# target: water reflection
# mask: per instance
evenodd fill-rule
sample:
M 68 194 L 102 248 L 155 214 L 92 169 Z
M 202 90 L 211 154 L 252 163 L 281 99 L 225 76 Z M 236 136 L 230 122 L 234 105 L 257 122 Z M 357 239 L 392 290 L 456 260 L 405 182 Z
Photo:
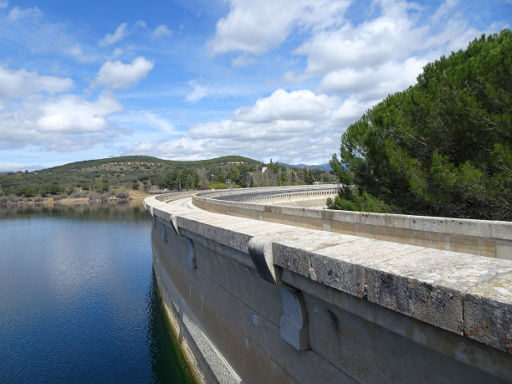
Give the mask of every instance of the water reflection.
M 65 206 L 46 207 L 10 208 L 0 207 L 0 219 L 5 218 L 15 218 L 36 216 L 47 217 L 46 216 L 71 218 L 79 220 L 121 221 L 139 221 L 148 220 L 149 216 L 145 211 L 142 204 L 134 206 L 126 204 L 127 205 L 87 205 Z
M 167 324 L 153 276 L 150 237 L 151 224 L 141 207 L 101 207 L 74 209 L 66 208 L 16 212 L 0 212 L 0 383 L 64 383 L 97 382 L 120 383 L 188 383 L 192 381 Z
M 180 352 L 178 344 L 167 321 L 166 314 L 161 302 L 161 298 L 157 288 L 154 275 L 148 293 L 148 301 L 149 307 L 147 320 L 148 328 L 148 343 L 151 355 L 152 377 L 153 382 L 158 383 L 194 383 L 194 379 L 186 367 L 186 364 Z

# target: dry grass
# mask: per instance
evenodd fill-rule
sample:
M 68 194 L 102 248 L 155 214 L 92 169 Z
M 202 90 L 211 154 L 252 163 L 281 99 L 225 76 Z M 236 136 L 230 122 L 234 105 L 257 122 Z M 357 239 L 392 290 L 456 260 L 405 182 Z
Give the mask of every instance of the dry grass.
M 15 196 L 4 196 L 0 197 L 0 210 L 2 207 L 9 208 L 19 208 L 42 207 L 50 208 L 57 205 L 62 206 L 91 205 L 109 203 L 124 202 L 128 200 L 129 206 L 135 206 L 142 205 L 142 201 L 149 195 L 141 191 L 130 190 L 132 191 L 116 194 L 116 201 L 109 201 L 110 194 L 98 194 L 87 192 L 74 193 L 70 196 L 61 195 L 57 196 L 41 197 L 28 198 Z

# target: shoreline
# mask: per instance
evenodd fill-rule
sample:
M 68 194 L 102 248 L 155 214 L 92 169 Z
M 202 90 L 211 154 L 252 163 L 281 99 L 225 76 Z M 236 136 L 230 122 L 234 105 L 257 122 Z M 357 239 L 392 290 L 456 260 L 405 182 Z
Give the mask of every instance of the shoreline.
M 77 197 L 60 195 L 44 197 L 36 196 L 28 198 L 26 197 L 13 197 L 12 199 L 8 197 L 4 200 L 0 200 L 0 210 L 7 209 L 19 209 L 42 208 L 70 207 L 75 206 L 87 206 L 114 205 L 133 206 L 142 205 L 143 200 L 151 194 L 145 192 L 134 190 L 129 190 L 127 198 L 109 197 L 107 198 L 103 195 L 91 193 L 86 196 Z

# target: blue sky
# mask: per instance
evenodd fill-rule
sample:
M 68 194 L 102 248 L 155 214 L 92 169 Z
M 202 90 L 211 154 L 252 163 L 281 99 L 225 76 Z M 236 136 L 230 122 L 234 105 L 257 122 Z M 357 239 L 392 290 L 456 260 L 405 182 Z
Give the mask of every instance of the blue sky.
M 202 159 L 235 154 L 266 161 L 270 159 L 291 163 L 325 163 L 338 151 L 341 133 L 369 108 L 390 94 L 412 85 L 426 63 L 461 48 L 483 33 L 495 33 L 511 26 L 512 0 L 464 1 L 450 0 L 442 1 L 258 0 L 160 0 L 147 2 L 78 0 L 30 1 L 0 0 L 0 171 L 48 167 L 74 161 L 132 154 L 150 155 L 168 159 Z

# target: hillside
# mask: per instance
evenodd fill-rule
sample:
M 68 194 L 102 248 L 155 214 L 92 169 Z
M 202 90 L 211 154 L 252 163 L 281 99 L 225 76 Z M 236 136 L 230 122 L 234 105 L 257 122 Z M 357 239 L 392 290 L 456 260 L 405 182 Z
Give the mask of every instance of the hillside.
M 334 157 L 331 163 L 341 182 L 355 187 L 346 187 L 330 205 L 332 208 L 500 220 L 512 220 L 512 31 L 504 30 L 499 34 L 484 36 L 472 42 L 466 50 L 462 50 L 427 65 L 419 76 L 417 84 L 404 91 L 390 96 L 367 112 L 360 120 L 350 126 L 341 137 L 341 161 L 349 165 L 347 170 L 342 168 L 338 159 Z
M 251 165 L 259 165 L 263 164 L 262 162 L 241 156 L 225 156 L 206 160 L 190 161 L 182 161 L 166 160 L 148 156 L 124 156 L 120 157 L 116 157 L 92 160 L 75 162 L 39 171 L 40 173 L 67 170 L 80 170 L 103 166 L 127 166 L 133 168 L 138 168 L 142 167 L 148 170 L 147 166 L 153 167 L 158 166 L 164 166 L 180 168 L 184 168 L 188 167 L 193 168 L 203 167 L 213 165 L 219 165 L 235 163 L 245 163 Z
M 146 156 L 124 156 L 94 160 L 75 162 L 34 172 L 20 172 L 0 174 L 0 196 L 16 195 L 25 197 L 55 195 L 77 195 L 84 192 L 107 193 L 113 194 L 121 191 L 138 190 L 147 192 L 152 189 L 167 189 L 171 190 L 217 188 L 225 188 L 227 179 L 231 180 L 231 185 L 244 187 L 270 185 L 298 184 L 317 181 L 333 181 L 334 175 L 318 170 L 291 169 L 276 163 L 269 163 L 266 170 L 262 173 L 263 162 L 240 156 L 226 156 L 207 160 L 189 161 L 175 161 Z

